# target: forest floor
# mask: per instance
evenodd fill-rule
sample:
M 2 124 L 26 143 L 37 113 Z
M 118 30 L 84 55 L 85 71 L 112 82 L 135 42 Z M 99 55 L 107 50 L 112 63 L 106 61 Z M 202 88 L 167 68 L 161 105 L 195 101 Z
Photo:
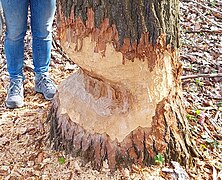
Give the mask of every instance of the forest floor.
M 183 74 L 182 83 L 185 100 L 185 104 L 187 111 L 187 117 L 192 135 L 192 141 L 199 154 L 202 156 L 202 160 L 198 158 L 194 159 L 194 167 L 190 169 L 184 169 L 191 179 L 222 179 L 222 75 L 222 2 L 219 0 L 182 0 L 180 4 L 181 43 L 180 56 L 180 60 L 183 65 Z M 173 167 L 167 164 L 153 166 L 141 169 L 135 165 L 132 169 L 120 169 L 112 175 L 106 163 L 100 172 L 93 170 L 89 164 L 84 165 L 80 158 L 74 158 L 66 155 L 62 152 L 53 151 L 48 140 L 49 124 L 46 123 L 47 116 L 51 103 L 45 100 L 41 94 L 37 94 L 34 90 L 34 77 L 32 61 L 31 42 L 31 35 L 29 30 L 26 37 L 24 74 L 26 78 L 25 81 L 25 107 L 12 110 L 5 107 L 5 99 L 9 80 L 7 71 L 3 43 L 0 44 L 0 179 L 102 179 L 106 180 L 113 179 L 177 179 L 181 176 L 177 173 L 170 173 Z M 51 76 L 55 81 L 58 84 L 75 71 L 77 66 L 66 57 L 58 46 L 54 45 L 52 53 L 52 61 L 50 67 L 50 72 Z

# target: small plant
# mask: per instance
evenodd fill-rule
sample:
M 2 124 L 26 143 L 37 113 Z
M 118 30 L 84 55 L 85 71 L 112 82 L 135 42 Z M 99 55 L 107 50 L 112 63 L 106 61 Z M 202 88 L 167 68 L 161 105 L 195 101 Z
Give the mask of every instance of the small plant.
M 200 147 L 202 151 L 206 151 L 207 149 L 206 145 L 202 144 L 200 144 Z
M 194 115 L 188 114 L 186 116 L 187 120 L 192 121 L 197 121 L 197 119 Z
M 199 34 L 200 36 L 204 36 L 203 32 L 200 32 Z
M 190 63 L 189 68 L 192 69 L 193 67 L 192 63 L 191 65 Z
M 211 147 L 217 148 L 221 149 L 222 148 L 222 144 L 221 146 L 220 143 L 218 141 L 208 137 L 204 135 L 202 135 L 202 138 L 205 140 L 206 144 L 210 146 Z
M 203 82 L 199 79 L 196 79 L 195 82 L 197 85 L 202 86 L 203 86 Z
M 220 102 L 218 102 L 218 106 L 220 107 L 221 106 L 222 108 L 222 101 Z
M 201 115 L 201 110 L 197 109 L 195 112 L 196 115 Z
M 216 0 L 214 0 L 210 2 L 210 6 L 213 7 L 217 6 L 216 5 Z
M 211 71 L 212 75 L 214 73 L 218 73 L 218 71 L 213 69 Z
M 218 147 L 219 146 L 219 142 L 216 140 L 210 139 L 212 138 L 207 138 L 206 141 L 208 144 L 214 147 Z
M 62 156 L 58 158 L 58 160 L 61 165 L 65 164 L 65 158 Z
M 158 153 L 154 158 L 155 163 L 159 165 L 162 165 L 164 161 L 165 160 L 163 155 L 160 153 Z

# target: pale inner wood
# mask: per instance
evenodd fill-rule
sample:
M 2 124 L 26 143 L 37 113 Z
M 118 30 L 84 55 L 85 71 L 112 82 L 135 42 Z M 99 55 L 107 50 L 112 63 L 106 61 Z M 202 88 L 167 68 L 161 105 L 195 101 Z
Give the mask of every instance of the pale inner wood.
M 152 118 L 155 114 L 156 106 L 162 99 L 168 95 L 169 91 L 173 89 L 172 59 L 169 54 L 165 51 L 163 58 L 155 61 L 159 62 L 151 73 L 147 61 L 141 61 L 135 58 L 134 62 L 130 61 L 126 61 L 125 65 L 122 64 L 122 54 L 114 49 L 113 44 L 107 44 L 105 56 L 94 52 L 95 43 L 88 37 L 83 39 L 81 51 L 79 52 L 73 50 L 76 45 L 71 42 L 65 42 L 62 45 L 69 57 L 75 61 L 75 63 L 85 70 L 87 70 L 87 74 L 83 73 L 81 70 L 75 73 L 61 84 L 59 88 L 59 95 L 61 105 L 59 111 L 62 114 L 67 113 L 72 121 L 77 123 L 92 134 L 97 133 L 105 133 L 109 135 L 112 140 L 116 139 L 120 142 L 133 130 L 139 127 L 151 127 Z

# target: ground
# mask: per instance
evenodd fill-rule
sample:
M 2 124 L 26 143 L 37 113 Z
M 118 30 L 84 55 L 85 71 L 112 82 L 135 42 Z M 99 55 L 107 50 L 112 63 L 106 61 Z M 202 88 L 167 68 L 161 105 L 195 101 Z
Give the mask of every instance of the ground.
M 187 111 L 187 116 L 192 134 L 192 140 L 194 145 L 198 150 L 203 159 L 194 159 L 194 168 L 185 169 L 191 179 L 222 179 L 222 75 L 222 10 L 222 2 L 219 0 L 195 0 L 185 1 L 180 2 L 181 47 L 180 54 L 180 60 L 183 65 L 183 78 L 182 83 L 185 100 L 185 104 Z M 172 179 L 179 175 L 176 173 L 170 173 L 173 167 L 167 164 L 153 166 L 145 168 L 141 168 L 135 165 L 132 169 L 121 169 L 112 174 L 109 169 L 105 161 L 101 172 L 92 169 L 89 164 L 84 164 L 80 158 L 74 158 L 66 155 L 62 152 L 53 151 L 48 140 L 49 125 L 47 122 L 47 115 L 51 105 L 51 102 L 44 100 L 43 96 L 34 91 L 34 77 L 31 52 L 31 36 L 29 30 L 25 39 L 26 45 L 24 72 L 26 78 L 25 83 L 25 105 L 23 108 L 11 110 L 6 108 L 4 103 L 7 90 L 8 80 L 4 50 L 2 43 L 0 45 L 0 148 L 0 179 L 107 179 Z M 50 73 L 57 85 L 76 70 L 77 66 L 65 56 L 55 39 L 52 54 L 52 61 L 50 67 Z M 208 77 L 200 77 L 192 78 L 193 74 L 207 74 Z M 56 40 L 56 27 L 53 35 Z M 210 74 L 215 77 L 210 78 Z

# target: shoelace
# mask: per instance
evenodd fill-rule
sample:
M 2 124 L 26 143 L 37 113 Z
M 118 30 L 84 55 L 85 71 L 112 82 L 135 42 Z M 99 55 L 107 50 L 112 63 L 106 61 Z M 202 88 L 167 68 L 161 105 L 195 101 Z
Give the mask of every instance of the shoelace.
M 10 81 L 9 90 L 9 94 L 12 95 L 20 95 L 22 87 L 22 80 L 12 80 Z
M 46 88 L 47 90 L 51 89 L 55 87 L 53 82 L 48 76 L 44 75 L 42 75 L 38 83 L 38 86 L 42 86 Z

